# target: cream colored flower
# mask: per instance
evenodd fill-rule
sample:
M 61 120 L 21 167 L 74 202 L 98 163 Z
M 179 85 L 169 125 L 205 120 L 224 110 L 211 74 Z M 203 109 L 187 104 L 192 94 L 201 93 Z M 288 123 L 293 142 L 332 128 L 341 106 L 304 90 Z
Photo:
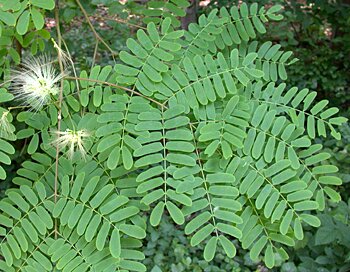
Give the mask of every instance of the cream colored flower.
M 50 101 L 52 96 L 57 95 L 59 91 L 57 84 L 65 75 L 61 73 L 57 73 L 53 65 L 53 61 L 48 56 L 44 55 L 39 57 L 31 57 L 24 60 L 21 69 L 12 71 L 12 75 L 11 79 L 12 83 L 12 91 L 16 98 L 22 101 L 22 103 L 29 106 L 36 111 L 39 110 Z
M 69 129 L 64 130 L 66 131 L 54 131 L 53 133 L 56 137 L 56 139 L 51 143 L 55 146 L 59 146 L 58 147 L 61 151 L 68 147 L 68 157 L 71 159 L 76 152 L 79 152 L 84 159 L 86 155 L 86 151 L 84 147 L 84 138 L 86 138 L 90 136 L 90 134 L 85 130 L 79 130 L 77 131 Z
M 56 49 L 58 55 L 61 59 L 62 63 L 64 67 L 67 67 L 71 65 L 74 66 L 73 62 L 69 54 L 70 53 L 67 53 L 59 47 L 55 40 L 52 37 L 51 40 L 55 49 Z
M 1 116 L 0 121 L 0 137 L 3 138 L 8 138 L 13 134 L 14 130 L 15 130 L 13 125 L 9 122 L 8 117 L 9 111 L 4 111 Z

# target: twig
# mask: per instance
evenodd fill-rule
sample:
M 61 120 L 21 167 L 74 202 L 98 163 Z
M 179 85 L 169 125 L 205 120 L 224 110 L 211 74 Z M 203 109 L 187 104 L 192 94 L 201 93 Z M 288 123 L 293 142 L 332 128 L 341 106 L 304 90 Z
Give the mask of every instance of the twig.
M 94 52 L 92 63 L 91 68 L 95 65 L 96 60 L 98 51 L 99 40 L 96 40 L 96 42 Z
M 91 82 L 93 82 L 109 86 L 113 87 L 132 93 L 136 95 L 144 98 L 152 102 L 153 102 L 162 107 L 167 108 L 166 106 L 159 102 L 138 92 L 133 89 L 131 89 L 115 84 L 104 81 L 96 80 L 93 79 L 76 77 L 67 76 L 63 79 L 79 80 Z
M 55 167 L 54 192 L 54 200 L 55 204 L 57 202 L 58 194 L 58 170 L 59 152 L 59 148 L 57 144 L 56 148 Z M 60 29 L 59 12 L 59 0 L 56 0 L 55 11 L 56 28 L 57 32 L 58 42 L 58 47 L 61 48 L 62 42 L 62 38 Z M 57 128 L 59 132 L 61 128 L 61 118 L 62 111 L 61 113 L 61 108 L 63 97 L 63 87 L 64 82 L 63 77 L 60 82 L 60 87 L 58 105 L 58 119 Z M 58 61 L 61 72 L 62 73 L 64 73 L 64 69 L 62 60 L 61 51 L 57 49 L 58 57 Z M 57 220 L 55 220 L 55 239 L 57 239 Z
M 78 5 L 84 16 L 85 17 L 88 24 L 93 33 L 94 36 L 96 40 L 101 42 L 112 54 L 112 56 L 118 55 L 104 40 L 96 31 L 90 20 L 90 19 L 86 11 L 79 0 L 76 0 L 76 2 Z
M 62 37 L 62 42 L 69 57 L 70 58 L 68 58 L 72 68 L 74 76 L 77 77 L 77 74 L 73 60 L 68 47 L 67 44 L 66 44 L 64 39 Z M 77 86 L 77 92 L 79 99 L 80 97 L 80 90 L 78 82 L 76 82 Z
M 135 28 L 147 30 L 147 28 L 136 24 L 131 23 L 125 20 L 116 18 L 106 18 L 107 20 L 111 20 L 124 24 L 128 25 L 129 27 L 133 27 Z

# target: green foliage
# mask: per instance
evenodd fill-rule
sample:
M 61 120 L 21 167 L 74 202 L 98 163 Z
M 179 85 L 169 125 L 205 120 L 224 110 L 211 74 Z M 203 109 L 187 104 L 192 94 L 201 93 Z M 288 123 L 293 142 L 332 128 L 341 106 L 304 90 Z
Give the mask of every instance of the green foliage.
M 147 1 L 147 6 L 142 12 L 145 17 L 143 21 L 147 23 L 153 22 L 157 24 L 161 22 L 164 18 L 170 18 L 171 22 L 174 27 L 180 27 L 180 22 L 177 17 L 182 17 L 186 15 L 185 7 L 191 6 L 189 2 L 185 0 L 173 0 L 161 1 L 153 0 L 151 1 Z
M 144 251 L 146 258 L 144 262 L 147 267 L 148 271 L 175 271 L 179 272 L 188 271 L 193 271 L 197 272 L 202 271 L 233 271 L 235 272 L 248 271 L 248 269 L 239 268 L 240 266 L 241 259 L 239 260 L 227 257 L 223 250 L 219 248 L 214 259 L 209 263 L 202 258 L 202 256 L 197 253 L 198 249 L 203 250 L 205 245 L 201 244 L 195 247 L 191 246 L 189 241 L 184 233 L 183 228 L 176 227 L 168 216 L 164 216 L 159 226 L 156 228 L 149 226 L 147 231 L 148 235 L 146 238 L 147 242 L 144 246 Z M 163 237 L 167 237 L 167 239 L 163 239 Z
M 285 19 L 279 23 L 279 28 L 272 25 L 267 26 L 267 33 L 263 36 L 257 36 L 260 41 L 273 40 L 279 43 L 287 50 L 292 50 L 297 58 L 300 59 L 300 64 L 295 66 L 291 66 L 288 72 L 288 80 L 285 82 L 290 86 L 296 86 L 318 92 L 319 99 L 328 99 L 333 106 L 339 106 L 341 110 L 347 113 L 349 106 L 349 83 L 347 75 L 349 68 L 349 58 L 345 57 L 350 53 L 349 40 L 349 16 L 350 6 L 348 2 L 343 0 L 329 1 L 315 1 L 311 0 L 299 1 L 284 1 L 280 0 L 268 1 L 263 0 L 258 3 L 264 5 L 279 4 L 283 5 Z M 213 8 L 230 7 L 234 4 L 238 5 L 240 1 L 236 1 L 218 0 L 220 1 L 211 1 L 207 7 L 203 7 L 200 12 L 210 13 Z M 245 0 L 248 5 L 255 1 Z
M 95 65 L 88 71 L 81 69 L 79 77 L 65 77 L 61 83 L 62 101 L 59 94 L 53 95 L 44 107 L 35 111 L 20 111 L 16 117 L 16 137 L 28 142 L 23 150 L 28 159 L 23 162 L 12 182 L 16 186 L 7 190 L 0 204 L 1 270 L 8 271 L 146 271 L 149 262 L 142 263 L 148 252 L 140 252 L 147 228 L 163 226 L 163 220 L 171 219 L 171 225 L 182 225 L 183 233 L 189 237 L 191 249 L 200 248 L 205 261 L 198 261 L 203 268 L 211 261 L 224 260 L 233 266 L 222 265 L 212 270 L 233 269 L 236 265 L 232 259 L 243 250 L 247 250 L 247 259 L 254 263 L 261 262 L 270 269 L 291 258 L 288 250 L 305 241 L 310 229 L 320 227 L 322 221 L 333 221 L 322 213 L 330 203 L 338 203 L 341 198 L 337 188 L 343 182 L 336 174 L 338 168 L 329 162 L 331 156 L 318 140 L 329 136 L 340 141 L 341 135 L 337 128 L 348 120 L 337 116 L 338 108 L 328 107 L 328 100 L 315 101 L 316 93 L 307 89 L 289 88 L 281 81 L 287 79 L 287 67 L 295 62 L 290 51 L 284 52 L 278 44 L 254 42 L 257 33 L 265 34 L 264 22 L 281 20 L 280 6 L 272 6 L 268 10 L 255 4 L 212 11 L 208 16 L 203 15 L 187 31 L 179 30 L 179 16 L 183 16 L 187 1 L 168 2 L 150 1 L 145 20 L 147 28 L 137 30 L 136 37 L 126 40 L 127 49 L 119 53 L 120 63 L 110 66 Z M 25 5 L 15 25 L 18 35 L 28 32 L 31 17 L 36 28 L 42 27 L 38 13 L 28 11 Z M 331 244 L 337 238 L 329 235 L 331 223 L 317 230 L 315 245 Z M 10 144 L 11 136 L 0 140 L 1 162 L 9 164 L 8 154 L 15 153 Z M 31 0 L 31 5 L 50 10 L 54 8 L 54 1 Z M 4 88 L 3 102 L 13 99 Z M 199 272 L 187 262 L 187 268 Z M 161 270 L 160 265 L 151 271 Z
M 50 32 L 43 28 L 45 19 L 44 20 L 45 11 L 54 9 L 55 4 L 54 0 L 36 0 L 22 1 L 18 0 L 10 1 L 2 0 L 0 3 L 0 54 L 1 58 L 0 65 L 0 76 L 5 73 L 7 73 L 12 60 L 18 65 L 20 61 L 20 52 L 19 48 L 22 47 L 26 48 L 30 46 L 31 52 L 32 54 L 36 54 L 39 49 L 42 52 L 45 48 L 45 44 L 44 40 L 48 40 L 50 37 Z M 13 48 L 13 41 L 18 42 L 17 50 Z

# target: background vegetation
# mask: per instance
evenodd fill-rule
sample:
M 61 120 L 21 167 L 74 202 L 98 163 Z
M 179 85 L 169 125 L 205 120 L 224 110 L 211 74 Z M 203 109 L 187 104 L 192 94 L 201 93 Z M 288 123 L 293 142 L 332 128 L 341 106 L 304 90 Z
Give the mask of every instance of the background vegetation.
M 340 107 L 342 116 L 350 117 L 350 85 L 350 1 L 331 0 L 267 1 L 259 1 L 259 5 L 282 4 L 283 8 L 284 21 L 268 25 L 267 35 L 257 38 L 262 41 L 269 40 L 280 43 L 285 51 L 291 50 L 299 60 L 297 64 L 289 66 L 287 85 L 292 86 L 305 87 L 318 92 L 317 100 L 328 99 L 332 106 Z M 65 0 L 59 2 L 59 15 L 62 21 L 61 30 L 64 42 L 64 48 L 68 49 L 78 73 L 83 70 L 88 70 L 95 64 L 114 64 L 113 57 L 117 57 L 120 51 L 126 49 L 126 39 L 135 36 L 137 30 L 144 25 L 143 17 L 147 10 L 147 1 L 86 0 L 86 1 Z M 337 204 L 330 204 L 320 218 L 323 225 L 318 229 L 311 228 L 306 230 L 304 239 L 288 252 L 291 257 L 289 261 L 277 260 L 277 271 L 291 272 L 298 271 L 348 271 L 350 267 L 350 204 L 349 200 L 350 184 L 350 129 L 347 123 L 341 127 L 343 135 L 341 140 L 317 138 L 332 155 L 331 161 L 339 168 L 343 184 L 339 189 L 343 200 Z M 183 227 L 176 227 L 166 217 L 157 228 L 149 227 L 143 250 L 147 258 L 144 262 L 149 271 L 157 272 L 162 271 L 269 271 L 263 264 L 253 262 L 245 250 L 238 248 L 237 256 L 233 260 L 220 253 L 209 264 L 203 260 L 202 251 L 191 249 L 188 238 L 183 233 Z M 3 18 L 0 12 L 0 28 L 1 32 L 0 43 L 0 77 L 5 78 L 9 68 L 19 64 L 21 57 L 55 50 L 51 38 L 57 40 L 55 14 L 48 7 L 43 18 L 34 18 L 22 29 L 14 30 L 6 26 L 12 18 Z M 194 22 L 202 14 L 208 14 L 215 8 L 228 7 L 245 2 L 249 4 L 255 1 L 193 1 L 181 23 L 185 29 L 190 22 Z M 2 197 L 6 189 L 13 186 L 12 181 L 16 171 L 25 160 L 29 158 L 28 154 L 23 155 L 24 147 L 29 144 L 24 140 L 17 140 L 12 164 L 4 167 L 8 174 L 5 181 L 0 182 L 1 193 Z M 7 0 L 0 0 L 0 9 L 6 10 Z M 11 8 L 21 1 L 11 0 Z M 37 27 L 43 19 L 44 28 Z M 28 28 L 32 30 L 27 33 Z

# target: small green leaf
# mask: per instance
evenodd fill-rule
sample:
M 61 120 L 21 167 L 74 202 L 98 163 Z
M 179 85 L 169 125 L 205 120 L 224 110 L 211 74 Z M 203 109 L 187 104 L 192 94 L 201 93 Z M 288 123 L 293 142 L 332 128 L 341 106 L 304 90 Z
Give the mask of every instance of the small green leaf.
M 212 260 L 214 258 L 216 250 L 218 240 L 217 237 L 214 236 L 213 238 L 212 236 L 206 245 L 204 249 L 204 259 L 208 262 Z
M 29 154 L 31 154 L 35 153 L 38 147 L 39 143 L 39 138 L 38 134 L 34 134 L 30 142 L 29 143 L 28 148 L 27 150 Z
M 121 232 L 122 232 L 130 236 L 138 239 L 142 239 L 146 237 L 146 233 L 145 230 L 138 226 L 134 225 L 126 224 L 121 224 L 119 228 Z
M 21 15 L 19 18 L 17 23 L 16 30 L 19 33 L 17 34 L 24 35 L 26 32 L 27 34 L 29 24 L 30 14 L 28 10 L 25 10 Z
M 191 239 L 191 246 L 195 246 L 197 245 L 207 238 L 214 230 L 214 226 L 211 224 L 207 224 L 195 233 Z
M 55 5 L 55 4 L 54 0 L 30 0 L 30 1 L 33 5 L 38 7 L 41 8 L 48 10 L 50 10 L 54 9 Z
M 327 186 L 323 188 L 325 192 L 332 201 L 337 203 L 338 202 L 342 199 L 341 198 L 340 194 L 333 189 Z
M 293 217 L 293 211 L 290 209 L 289 209 L 283 218 L 280 226 L 280 230 L 281 234 L 285 235 L 286 234 L 288 230 Z
M 211 214 L 207 211 L 205 212 L 200 214 L 193 219 L 186 225 L 185 230 L 185 234 L 189 235 L 190 234 L 194 232 L 194 231 L 198 229 L 203 225 L 207 223 L 211 217 Z
M 268 240 L 266 236 L 265 235 L 261 237 L 260 238 L 257 242 L 256 241 L 253 245 L 250 251 L 250 256 L 253 261 L 257 261 L 259 259 L 259 255 L 260 255 Z
M 300 217 L 304 222 L 311 226 L 315 227 L 319 227 L 321 224 L 321 223 L 318 217 L 314 216 L 315 215 L 305 214 L 301 214 Z
M 275 258 L 273 250 L 271 245 L 268 245 L 265 251 L 265 254 L 264 261 L 267 267 L 270 268 L 274 267 L 275 263 Z
M 32 7 L 31 9 L 31 13 L 32 19 L 34 23 L 35 28 L 38 30 L 42 29 L 44 25 L 45 21 L 44 23 L 44 18 L 43 16 L 36 8 Z
M 123 164 L 125 168 L 126 169 L 128 170 L 132 168 L 133 164 L 133 160 L 130 150 L 124 145 L 122 148 L 122 154 Z M 114 168 L 109 168 L 112 169 Z
M 112 256 L 115 258 L 116 258 L 120 257 L 121 251 L 121 247 L 120 234 L 118 229 L 114 229 L 112 233 L 111 238 L 109 244 L 110 251 Z
M 9 267 L 12 267 L 13 261 L 13 257 L 11 252 L 8 246 L 9 245 L 5 243 L 1 243 L 1 251 L 5 259 L 6 263 Z
M 112 170 L 116 168 L 119 162 L 120 158 L 120 154 L 121 154 L 119 145 L 118 146 L 114 148 L 110 154 L 107 161 L 107 167 Z
M 184 216 L 180 209 L 174 204 L 170 201 L 167 201 L 166 204 L 167 209 L 169 212 L 171 217 L 174 221 L 176 223 L 180 225 L 182 225 L 184 222 Z
M 6 24 L 10 26 L 15 26 L 16 20 L 16 18 L 14 14 L 10 12 L 5 12 L 1 10 L 0 11 L 0 20 L 4 22 Z
M 296 218 L 294 222 L 294 232 L 295 236 L 298 240 L 302 240 L 304 237 L 304 235 L 302 225 L 300 220 L 298 219 L 300 218 Z
M 224 250 L 226 254 L 229 258 L 233 258 L 236 254 L 236 249 L 233 243 L 228 239 L 225 236 L 221 235 L 220 234 L 219 239 L 220 243 Z
M 160 222 L 164 211 L 165 203 L 161 201 L 161 202 L 158 203 L 153 209 L 150 216 L 150 224 L 153 226 L 158 226 Z

